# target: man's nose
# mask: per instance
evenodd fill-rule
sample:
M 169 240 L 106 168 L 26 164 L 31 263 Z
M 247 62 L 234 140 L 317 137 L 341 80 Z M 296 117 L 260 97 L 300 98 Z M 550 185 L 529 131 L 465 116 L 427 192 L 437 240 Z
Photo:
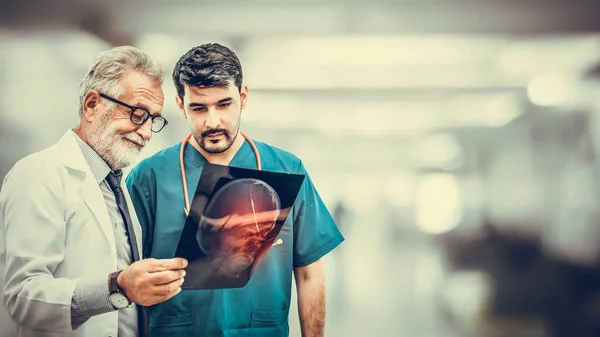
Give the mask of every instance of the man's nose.
M 153 119 L 149 118 L 148 119 L 143 125 L 139 126 L 137 130 L 136 131 L 145 141 L 149 141 L 151 139 L 152 135 L 152 120 Z
M 213 129 L 217 128 L 220 124 L 220 120 L 218 116 L 218 114 L 214 109 L 210 109 L 208 112 L 207 117 L 205 123 L 206 127 Z

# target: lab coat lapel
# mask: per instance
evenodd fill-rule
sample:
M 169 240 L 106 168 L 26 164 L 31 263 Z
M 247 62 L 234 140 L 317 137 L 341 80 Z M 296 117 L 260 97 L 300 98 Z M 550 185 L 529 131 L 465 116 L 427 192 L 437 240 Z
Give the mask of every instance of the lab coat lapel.
M 113 228 L 102 192 L 81 151 L 75 139 L 76 135 L 69 129 L 63 136 L 59 142 L 65 166 L 74 171 L 69 171 L 69 175 L 79 177 L 81 182 L 78 191 L 80 195 L 95 217 L 111 248 L 115 248 L 116 246 Z M 111 249 L 111 253 L 116 260 L 116 253 L 115 249 Z

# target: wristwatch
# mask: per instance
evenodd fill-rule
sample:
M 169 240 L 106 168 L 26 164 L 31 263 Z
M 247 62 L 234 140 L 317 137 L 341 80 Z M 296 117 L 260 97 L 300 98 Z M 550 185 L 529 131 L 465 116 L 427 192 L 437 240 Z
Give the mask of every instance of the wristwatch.
M 122 270 L 109 274 L 109 300 L 112 306 L 116 309 L 123 309 L 128 307 L 131 303 L 129 299 L 125 295 L 122 290 L 119 286 L 117 281 L 118 277 Z

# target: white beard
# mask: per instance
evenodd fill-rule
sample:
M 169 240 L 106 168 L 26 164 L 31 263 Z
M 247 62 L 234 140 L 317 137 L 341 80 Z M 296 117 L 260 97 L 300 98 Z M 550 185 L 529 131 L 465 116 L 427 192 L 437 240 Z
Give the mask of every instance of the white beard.
M 91 134 L 88 138 L 89 144 L 109 166 L 114 171 L 129 166 L 135 159 L 140 152 L 148 142 L 135 132 L 130 132 L 126 134 L 120 134 L 111 122 L 112 113 L 107 112 L 95 127 L 91 130 Z M 139 146 L 130 141 L 143 145 Z

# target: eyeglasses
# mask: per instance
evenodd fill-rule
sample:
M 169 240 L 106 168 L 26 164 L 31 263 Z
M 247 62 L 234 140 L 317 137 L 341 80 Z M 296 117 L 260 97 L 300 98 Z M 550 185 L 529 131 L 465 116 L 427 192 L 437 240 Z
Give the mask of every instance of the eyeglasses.
M 152 132 L 157 133 L 161 131 L 168 123 L 168 122 L 164 117 L 151 115 L 146 109 L 140 107 L 132 106 L 109 96 L 101 93 L 99 95 L 104 98 L 115 103 L 125 107 L 131 110 L 130 115 L 130 119 L 133 124 L 141 126 L 150 118 L 152 119 L 152 124 L 151 128 Z

